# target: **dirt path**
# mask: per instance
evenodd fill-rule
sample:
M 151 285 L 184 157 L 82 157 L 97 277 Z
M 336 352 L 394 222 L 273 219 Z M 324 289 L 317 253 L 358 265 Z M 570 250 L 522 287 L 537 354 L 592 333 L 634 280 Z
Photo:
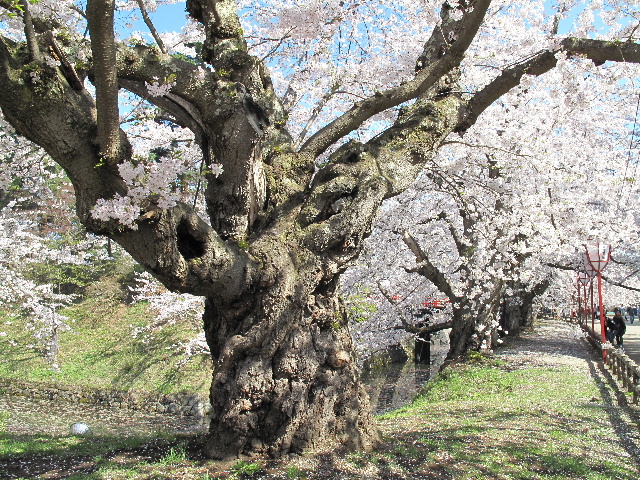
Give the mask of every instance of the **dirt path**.
M 640 320 L 636 320 L 633 324 L 627 323 L 627 328 L 626 332 L 624 336 L 624 348 L 625 352 L 636 364 L 640 365 Z

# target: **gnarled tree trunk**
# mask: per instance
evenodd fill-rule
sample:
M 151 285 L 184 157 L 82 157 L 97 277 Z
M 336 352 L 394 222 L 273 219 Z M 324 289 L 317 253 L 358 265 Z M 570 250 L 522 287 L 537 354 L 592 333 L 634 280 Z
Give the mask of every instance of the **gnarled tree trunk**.
M 369 398 L 359 380 L 359 372 L 344 309 L 334 294 L 334 282 L 317 289 L 303 301 L 289 302 L 271 294 L 259 294 L 242 307 L 241 319 L 229 318 L 228 309 L 220 310 L 211 302 L 206 302 L 205 327 L 216 362 L 211 390 L 213 413 L 206 449 L 209 456 L 216 458 L 225 457 L 248 451 L 267 452 L 273 455 L 339 447 L 360 450 L 370 450 L 378 440 L 377 428 L 370 414 Z
M 511 282 L 510 295 L 503 297 L 503 309 L 500 321 L 501 328 L 508 335 L 517 335 L 523 329 L 532 325 L 535 315 L 535 299 L 544 294 L 550 284 L 550 279 L 545 279 L 527 290 L 520 284 L 516 282 Z
M 504 284 L 495 278 L 493 282 L 485 282 L 484 287 L 484 293 L 474 297 L 470 296 L 454 303 L 452 315 L 453 319 L 453 326 L 450 335 L 450 347 L 447 357 L 448 361 L 457 357 L 468 351 L 489 350 L 493 345 L 498 325 L 497 316 Z M 469 291 L 474 291 L 473 287 Z

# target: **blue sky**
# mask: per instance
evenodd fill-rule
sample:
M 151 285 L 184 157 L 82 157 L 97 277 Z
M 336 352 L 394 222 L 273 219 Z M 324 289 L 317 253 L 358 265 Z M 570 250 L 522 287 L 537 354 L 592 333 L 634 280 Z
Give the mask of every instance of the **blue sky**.
M 166 31 L 178 31 L 185 25 L 186 5 L 186 1 L 168 5 L 160 5 L 155 12 L 150 12 L 149 14 L 156 28 L 159 32 Z M 567 32 L 575 19 L 587 6 L 590 3 L 586 0 L 578 3 L 569 17 L 560 23 L 560 34 Z M 149 31 L 141 18 L 135 24 L 135 29 L 145 34 Z M 558 2 L 554 0 L 545 0 L 545 6 L 548 12 L 552 12 L 552 6 Z M 131 15 L 132 11 L 123 12 L 125 16 Z M 137 10 L 132 13 L 140 16 Z
M 168 31 L 178 31 L 184 26 L 186 22 L 185 18 L 187 14 L 186 9 L 186 2 L 178 2 L 180 3 L 159 6 L 155 12 L 149 12 L 149 15 L 154 25 L 159 32 Z M 135 14 L 140 19 L 134 25 L 134 29 L 146 34 L 148 30 L 141 17 L 139 10 L 121 12 L 120 18 L 128 18 L 131 14 Z M 122 26 L 126 20 L 122 20 L 116 23 Z

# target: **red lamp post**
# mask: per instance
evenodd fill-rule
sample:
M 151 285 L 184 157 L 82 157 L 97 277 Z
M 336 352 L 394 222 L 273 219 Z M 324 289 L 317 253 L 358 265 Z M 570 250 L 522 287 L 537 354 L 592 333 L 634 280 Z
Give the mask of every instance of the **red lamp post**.
M 585 249 L 587 262 L 597 274 L 598 284 L 598 292 L 600 316 L 602 343 L 606 343 L 606 330 L 604 316 L 604 310 L 602 292 L 602 278 L 601 273 L 602 271 L 610 260 L 610 255 L 611 245 L 602 245 L 598 242 L 589 246 L 585 245 Z M 606 359 L 606 350 L 603 349 L 603 359 Z
M 576 284 L 577 290 L 577 305 L 576 318 L 579 324 L 582 320 L 582 306 L 581 289 L 582 287 L 578 277 L 578 279 Z
M 582 309 L 584 314 L 584 321 L 586 326 L 587 314 L 587 298 L 586 287 L 590 283 L 592 278 L 585 272 L 580 272 L 578 275 L 578 286 L 579 298 L 580 296 L 580 286 L 583 290 L 583 297 L 582 297 L 584 304 Z
M 590 311 L 592 322 L 591 330 L 595 333 L 595 324 L 594 326 L 595 318 L 594 314 L 595 312 L 593 294 L 593 279 L 597 274 L 596 270 L 592 266 L 589 261 L 589 258 L 586 252 L 583 255 L 584 270 L 587 276 L 591 279 L 590 298 Z

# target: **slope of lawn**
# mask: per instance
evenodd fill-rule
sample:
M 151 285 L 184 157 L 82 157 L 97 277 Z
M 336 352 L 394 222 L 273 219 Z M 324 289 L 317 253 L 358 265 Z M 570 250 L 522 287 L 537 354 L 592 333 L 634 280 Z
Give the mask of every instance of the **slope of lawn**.
M 0 379 L 15 379 L 128 391 L 132 389 L 156 393 L 188 392 L 206 394 L 210 383 L 212 367 L 210 357 L 204 353 L 188 357 L 181 345 L 197 335 L 201 327 L 186 319 L 162 325 L 157 324 L 155 314 L 146 303 L 128 304 L 124 302 L 120 284 L 114 279 L 108 278 L 87 287 L 82 301 L 60 311 L 70 319 L 66 322 L 72 329 L 60 333 L 59 342 L 60 348 L 54 361 L 57 367 L 46 361 L 42 351 L 28 326 L 29 320 L 10 311 L 0 310 Z
M 512 365 L 497 358 L 469 356 L 467 361 L 448 367 L 411 405 L 378 418 L 383 440 L 375 451 L 362 453 L 324 452 L 302 456 L 294 455 L 277 460 L 257 457 L 222 463 L 201 458 L 202 435 L 132 438 L 126 443 L 105 437 L 79 438 L 36 435 L 18 438 L 0 434 L 0 474 L 4 471 L 12 478 L 49 478 L 55 472 L 58 478 L 81 480 L 132 479 L 136 480 L 289 479 L 327 480 L 419 480 L 637 480 L 639 458 L 635 453 L 640 440 L 637 425 L 624 419 L 625 409 L 616 400 L 616 388 L 607 374 L 597 367 L 543 366 Z

